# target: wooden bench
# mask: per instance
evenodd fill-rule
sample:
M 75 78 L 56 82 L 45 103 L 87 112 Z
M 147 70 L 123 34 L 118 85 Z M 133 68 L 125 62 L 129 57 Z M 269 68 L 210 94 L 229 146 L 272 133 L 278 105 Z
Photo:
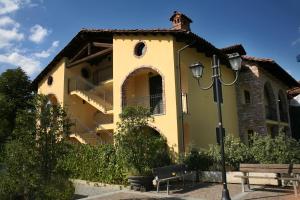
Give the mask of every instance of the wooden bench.
M 249 179 L 275 179 L 281 181 L 291 181 L 293 184 L 295 196 L 296 196 L 298 195 L 298 191 L 297 187 L 299 186 L 300 176 L 299 178 L 300 170 L 300 165 L 282 164 L 240 164 L 240 172 L 244 173 L 242 174 L 244 175 L 238 175 L 234 176 L 237 177 L 241 178 L 242 191 L 245 192 L 245 184 L 247 185 L 248 189 L 249 190 L 250 190 L 250 186 Z M 248 174 L 252 172 L 253 173 L 275 173 L 281 175 L 279 176 L 274 177 L 258 176 L 253 176 Z
M 153 169 L 153 174 L 155 177 L 154 181 L 156 181 L 157 192 L 159 192 L 159 187 L 161 182 L 167 182 L 167 194 L 169 194 L 169 181 L 171 180 L 182 179 L 184 186 L 184 177 L 191 174 L 191 172 L 188 172 L 187 166 L 183 164 L 178 164 L 176 165 L 172 165 L 156 168 Z

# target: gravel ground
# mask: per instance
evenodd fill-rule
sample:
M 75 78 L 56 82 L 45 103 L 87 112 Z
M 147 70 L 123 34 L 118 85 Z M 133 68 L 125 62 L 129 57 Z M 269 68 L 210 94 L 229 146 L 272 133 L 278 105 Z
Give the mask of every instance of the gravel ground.
M 222 184 L 198 183 L 200 184 L 190 184 L 186 185 L 183 190 L 181 185 L 176 186 L 172 186 L 170 194 L 171 195 L 167 195 L 164 187 L 162 187 L 160 192 L 156 193 L 155 191 L 145 192 L 141 192 L 131 191 L 127 189 L 122 189 L 107 187 L 95 187 L 83 185 L 78 184 L 76 188 L 76 194 L 85 195 L 87 196 L 81 196 L 81 198 L 88 196 L 85 200 L 150 200 L 154 200 L 158 199 L 163 200 L 220 200 L 221 198 Z M 252 186 L 252 191 L 244 193 L 241 192 L 241 184 L 229 184 L 228 187 L 232 200 L 300 200 L 300 196 L 296 198 L 291 187 L 284 187 L 286 188 L 267 186 Z

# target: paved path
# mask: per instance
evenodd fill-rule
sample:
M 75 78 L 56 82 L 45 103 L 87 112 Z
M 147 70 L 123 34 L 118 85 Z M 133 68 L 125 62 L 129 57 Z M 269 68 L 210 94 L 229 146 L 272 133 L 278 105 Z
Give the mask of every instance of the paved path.
M 95 189 L 89 189 L 85 190 L 83 186 L 81 189 L 85 191 L 86 196 L 89 191 L 94 191 L 84 200 L 159 200 L 220 200 L 221 198 L 222 185 L 218 184 L 203 184 L 187 185 L 184 189 L 173 187 L 171 191 L 170 195 L 167 195 L 164 189 L 159 193 L 154 192 L 156 191 L 144 192 L 140 192 L 132 191 L 125 189 L 119 190 L 115 188 L 113 189 L 109 189 L 102 187 Z M 240 184 L 229 184 L 228 186 L 232 200 L 300 200 L 300 195 L 298 199 L 294 196 L 292 188 L 288 187 L 289 188 L 272 187 L 260 186 L 252 187 L 253 191 L 242 193 Z M 77 195 L 81 191 L 77 188 Z

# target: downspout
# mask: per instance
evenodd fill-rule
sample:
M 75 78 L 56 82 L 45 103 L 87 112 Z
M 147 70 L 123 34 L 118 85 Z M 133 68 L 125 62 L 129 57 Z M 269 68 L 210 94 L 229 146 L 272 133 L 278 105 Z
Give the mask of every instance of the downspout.
M 182 131 L 181 138 L 182 143 L 181 146 L 182 153 L 186 152 L 185 151 L 185 147 L 184 130 L 184 119 L 183 110 L 182 95 L 181 72 L 181 58 L 180 60 L 181 52 L 183 51 L 187 48 L 191 46 L 197 42 L 195 41 L 194 41 L 189 44 L 183 47 L 178 50 L 177 51 L 177 67 L 179 79 L 180 98 L 180 113 L 181 127 Z

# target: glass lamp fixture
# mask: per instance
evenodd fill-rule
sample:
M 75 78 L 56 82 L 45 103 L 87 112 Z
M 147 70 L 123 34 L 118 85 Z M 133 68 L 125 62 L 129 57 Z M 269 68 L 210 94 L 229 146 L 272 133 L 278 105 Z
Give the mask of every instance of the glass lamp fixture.
M 241 67 L 242 60 L 239 54 L 237 53 L 232 53 L 234 54 L 229 54 L 227 55 L 229 59 L 230 65 L 231 63 L 231 67 L 234 71 L 238 71 L 242 68 Z
M 194 78 L 198 79 L 202 77 L 204 68 L 203 64 L 199 62 L 198 62 L 191 64 L 189 67 L 191 70 Z

